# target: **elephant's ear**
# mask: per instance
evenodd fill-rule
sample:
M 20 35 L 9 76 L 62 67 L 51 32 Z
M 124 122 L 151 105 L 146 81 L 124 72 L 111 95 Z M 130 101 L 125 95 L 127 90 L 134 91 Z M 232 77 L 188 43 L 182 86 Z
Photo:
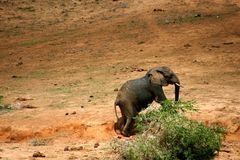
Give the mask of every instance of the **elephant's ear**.
M 160 72 L 156 70 L 153 70 L 148 73 L 150 83 L 152 84 L 164 86 L 167 86 L 168 84 L 163 74 Z

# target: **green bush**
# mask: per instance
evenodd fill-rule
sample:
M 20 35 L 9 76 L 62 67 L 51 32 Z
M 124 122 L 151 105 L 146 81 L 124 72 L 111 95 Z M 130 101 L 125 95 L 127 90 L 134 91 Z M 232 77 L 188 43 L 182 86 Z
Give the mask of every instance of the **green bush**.
M 165 101 L 161 108 L 149 111 L 145 114 L 140 114 L 136 119 L 136 127 L 140 134 L 138 134 L 134 140 L 126 142 L 122 142 L 123 144 L 117 145 L 122 158 L 124 159 L 137 160 L 183 160 L 203 160 L 213 159 L 217 151 L 219 151 L 225 130 L 218 126 L 206 127 L 203 123 L 194 121 L 189 119 L 185 117 L 183 113 L 189 110 L 195 110 L 192 102 L 177 102 Z

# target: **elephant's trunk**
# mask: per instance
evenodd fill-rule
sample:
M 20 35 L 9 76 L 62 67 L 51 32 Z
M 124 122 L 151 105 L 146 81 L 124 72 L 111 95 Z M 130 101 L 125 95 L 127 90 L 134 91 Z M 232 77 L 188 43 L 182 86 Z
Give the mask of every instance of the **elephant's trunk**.
M 180 85 L 180 83 L 175 83 L 175 101 L 178 101 L 179 99 Z

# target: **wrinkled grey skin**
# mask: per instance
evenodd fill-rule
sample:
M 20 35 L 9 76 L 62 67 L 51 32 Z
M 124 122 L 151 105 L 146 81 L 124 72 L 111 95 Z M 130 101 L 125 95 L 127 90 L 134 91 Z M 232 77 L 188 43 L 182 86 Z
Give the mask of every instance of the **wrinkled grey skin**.
M 147 108 L 149 104 L 155 101 L 159 103 L 167 99 L 161 86 L 166 86 L 169 84 L 175 84 L 175 101 L 178 101 L 179 97 L 180 86 L 180 82 L 178 78 L 174 72 L 169 68 L 164 66 L 162 67 L 156 67 L 149 70 L 146 75 L 138 79 L 130 80 L 123 84 L 118 93 L 115 102 L 114 106 L 117 119 L 117 123 L 115 125 L 115 130 L 120 130 L 121 134 L 125 136 L 130 136 L 130 130 L 133 123 L 133 118 L 138 115 L 141 110 Z M 122 117 L 118 118 L 116 110 L 116 106 L 119 106 L 121 111 Z

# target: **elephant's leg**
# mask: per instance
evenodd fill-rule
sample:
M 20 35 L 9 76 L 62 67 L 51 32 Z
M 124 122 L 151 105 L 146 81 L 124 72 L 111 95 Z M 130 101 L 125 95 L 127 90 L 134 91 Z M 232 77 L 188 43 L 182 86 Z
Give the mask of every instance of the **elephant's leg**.
M 125 136 L 130 136 L 130 130 L 129 132 L 130 128 L 130 125 L 132 121 L 132 118 L 130 117 L 128 117 L 125 125 L 122 131 L 122 134 Z
M 137 113 L 136 109 L 132 103 L 127 101 L 127 103 L 125 100 L 125 102 L 120 105 L 119 105 L 122 115 L 122 116 L 124 120 L 123 129 L 122 127 L 121 133 L 125 136 L 130 136 L 130 133 L 133 122 L 133 116 L 134 118 L 137 114 Z
M 118 118 L 116 123 L 114 124 L 114 128 L 116 133 L 121 133 L 124 127 L 126 122 L 126 118 L 125 117 L 121 117 L 119 118 Z

